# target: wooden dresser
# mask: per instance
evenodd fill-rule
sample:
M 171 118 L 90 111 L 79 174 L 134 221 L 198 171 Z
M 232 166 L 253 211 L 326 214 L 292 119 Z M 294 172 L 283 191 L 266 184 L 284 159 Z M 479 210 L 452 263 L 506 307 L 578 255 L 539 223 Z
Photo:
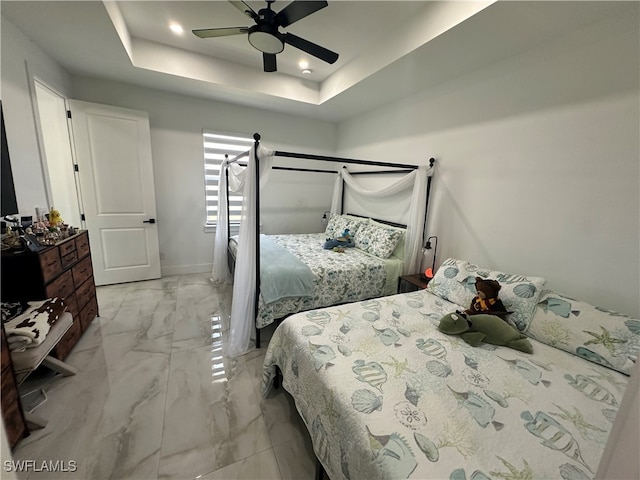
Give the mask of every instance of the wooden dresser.
M 55 356 L 61 360 L 65 358 L 98 313 L 98 308 L 88 235 L 87 231 L 82 231 L 77 234 L 59 242 L 36 253 L 30 252 L 20 253 L 2 252 L 2 283 L 1 296 L 3 302 L 11 301 L 38 300 L 55 297 L 63 297 L 73 318 L 73 325 L 59 342 L 53 351 Z
M 27 426 L 22 408 L 19 399 L 19 393 L 6 338 L 4 327 L 1 327 L 1 391 L 0 391 L 2 415 L 9 445 L 13 448 L 19 440 L 23 438 L 27 433 Z

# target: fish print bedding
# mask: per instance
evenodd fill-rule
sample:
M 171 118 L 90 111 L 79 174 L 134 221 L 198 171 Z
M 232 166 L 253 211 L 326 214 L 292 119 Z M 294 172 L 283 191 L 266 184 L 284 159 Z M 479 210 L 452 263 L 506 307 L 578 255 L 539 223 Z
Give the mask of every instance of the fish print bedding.
M 488 479 L 561 478 L 575 480 L 593 478 L 629 377 L 533 339 L 533 355 L 486 344 L 473 348 L 457 336 L 448 336 L 436 330 L 440 317 L 461 307 L 425 290 L 340 306 L 299 313 L 286 319 L 273 334 L 264 361 L 263 396 L 271 396 L 277 366 L 283 373 L 283 386 L 293 397 L 298 410 L 311 435 L 316 455 L 331 479 Z
M 324 233 L 306 234 L 269 235 L 270 239 L 293 254 L 309 267 L 313 275 L 313 295 L 306 297 L 285 298 L 266 304 L 261 296 L 259 300 L 259 310 L 256 322 L 257 329 L 265 327 L 275 320 L 294 313 L 321 307 L 340 304 L 378 297 L 395 293 L 397 286 L 397 279 L 402 274 L 403 260 L 393 257 L 382 259 L 355 248 L 348 248 L 343 254 L 322 249 L 326 238 Z

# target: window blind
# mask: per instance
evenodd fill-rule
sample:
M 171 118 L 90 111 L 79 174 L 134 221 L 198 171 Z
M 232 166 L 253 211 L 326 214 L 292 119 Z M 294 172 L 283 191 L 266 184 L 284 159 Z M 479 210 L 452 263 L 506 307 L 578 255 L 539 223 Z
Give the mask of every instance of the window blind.
M 249 150 L 254 144 L 253 138 L 249 136 L 219 133 L 207 131 L 203 133 L 204 150 L 206 226 L 215 226 L 217 222 L 218 208 L 218 189 L 221 171 L 221 166 L 226 154 L 230 159 Z M 230 194 L 229 199 L 229 224 L 239 224 L 241 219 L 242 195 Z

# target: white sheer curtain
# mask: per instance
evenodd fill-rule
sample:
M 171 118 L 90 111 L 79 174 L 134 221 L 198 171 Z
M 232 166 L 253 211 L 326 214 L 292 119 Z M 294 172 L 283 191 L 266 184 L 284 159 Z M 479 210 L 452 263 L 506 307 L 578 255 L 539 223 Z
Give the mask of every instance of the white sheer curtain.
M 212 280 L 217 283 L 223 282 L 228 283 L 232 282 L 227 260 L 228 230 L 228 204 L 227 191 L 238 194 L 241 193 L 244 187 L 246 175 L 246 167 L 243 167 L 234 162 L 230 163 L 228 160 L 224 160 L 220 169 L 220 177 L 218 185 L 218 205 L 217 220 L 214 244 L 214 254 L 212 274 Z M 227 171 L 229 171 L 229 181 L 227 185 Z
M 256 162 L 255 149 L 251 149 L 249 163 L 243 173 L 244 179 L 237 182 L 243 184 L 243 203 L 234 277 L 234 287 L 230 323 L 229 341 L 226 348 L 226 356 L 235 357 L 246 353 L 249 349 L 251 333 L 255 327 L 255 315 L 254 308 L 256 280 L 256 220 L 259 214 L 256 210 L 256 174 L 260 179 L 261 190 L 267 182 L 273 161 L 273 151 L 259 145 L 258 150 L 258 161 Z M 255 171 L 257 162 L 259 166 L 259 172 Z M 216 251 L 221 246 L 216 243 Z M 226 243 L 222 247 L 226 253 Z M 231 184 L 231 170 L 229 184 Z
M 343 180 L 353 192 L 363 196 L 382 198 L 391 196 L 411 187 L 413 187 L 407 225 L 407 232 L 405 242 L 404 274 L 420 271 L 421 258 L 424 220 L 426 205 L 426 198 L 427 178 L 433 175 L 434 167 L 420 166 L 413 171 L 391 184 L 378 190 L 371 190 L 361 187 L 352 175 L 343 167 L 335 182 L 331 206 L 331 212 L 338 213 L 342 196 Z

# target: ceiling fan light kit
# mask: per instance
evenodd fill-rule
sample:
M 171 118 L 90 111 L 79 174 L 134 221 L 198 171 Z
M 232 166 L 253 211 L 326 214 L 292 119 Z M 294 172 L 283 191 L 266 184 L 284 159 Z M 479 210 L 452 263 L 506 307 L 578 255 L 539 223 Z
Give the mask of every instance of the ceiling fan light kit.
M 244 1 L 228 0 L 233 6 L 254 20 L 255 25 L 248 27 L 232 27 L 201 29 L 191 30 L 199 38 L 209 38 L 242 34 L 247 34 L 249 43 L 263 54 L 263 64 L 265 72 L 277 72 L 276 55 L 284 51 L 284 45 L 288 44 L 333 65 L 340 55 L 332 51 L 290 33 L 282 33 L 277 30 L 281 27 L 286 27 L 327 6 L 327 1 L 313 1 L 295 0 L 276 14 L 271 8 L 271 4 L 276 0 L 266 0 L 268 6 L 256 12 Z
M 255 25 L 249 28 L 248 36 L 248 40 L 251 45 L 258 50 L 264 53 L 271 54 L 278 54 L 284 50 L 284 42 L 276 35 L 267 31 L 262 25 Z

